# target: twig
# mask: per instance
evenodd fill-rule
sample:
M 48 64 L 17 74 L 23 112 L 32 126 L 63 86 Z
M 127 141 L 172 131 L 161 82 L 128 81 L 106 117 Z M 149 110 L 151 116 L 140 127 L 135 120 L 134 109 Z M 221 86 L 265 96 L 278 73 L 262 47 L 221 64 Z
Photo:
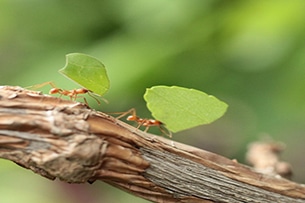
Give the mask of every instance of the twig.
M 83 104 L 65 100 L 16 87 L 5 86 L 0 88 L 0 157 L 10 160 L 41 175 L 50 179 L 58 178 L 65 182 L 76 183 L 93 182 L 97 180 L 103 181 L 148 200 L 155 202 L 249 202 L 265 203 L 284 202 L 305 202 L 305 190 L 304 186 L 276 176 L 259 173 L 248 167 L 216 154 L 143 132 L 106 114 L 92 110 Z
M 247 154 L 246 155 L 247 160 L 253 167 L 256 171 L 267 174 L 275 175 L 279 175 L 288 179 L 291 179 L 292 173 L 292 169 L 290 164 L 286 162 L 280 160 L 280 153 L 284 150 L 285 146 L 283 143 L 277 142 L 270 140 L 261 140 L 263 141 L 254 142 L 249 145 Z

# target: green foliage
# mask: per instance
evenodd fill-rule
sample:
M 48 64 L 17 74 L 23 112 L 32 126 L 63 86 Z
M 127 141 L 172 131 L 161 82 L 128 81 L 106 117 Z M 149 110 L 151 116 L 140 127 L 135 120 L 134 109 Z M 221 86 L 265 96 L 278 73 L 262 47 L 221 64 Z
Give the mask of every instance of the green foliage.
M 67 53 L 76 52 L 87 53 L 101 59 L 110 67 L 107 71 L 114 82 L 107 97 L 111 101 L 109 105 L 100 107 L 102 111 L 109 112 L 120 111 L 135 106 L 140 116 L 149 117 L 145 113 L 146 107 L 139 92 L 143 91 L 143 87 L 150 87 L 156 84 L 173 84 L 205 90 L 230 102 L 230 109 L 221 121 L 189 132 L 188 137 L 176 136 L 175 140 L 185 141 L 189 144 L 208 149 L 232 157 L 243 159 L 244 155 L 245 145 L 259 137 L 260 133 L 265 132 L 287 144 L 286 159 L 291 160 L 296 170 L 294 179 L 305 183 L 305 174 L 302 170 L 302 151 L 304 147 L 305 115 L 305 87 L 304 26 L 305 20 L 304 1 L 258 1 L 205 1 L 196 0 L 192 1 L 178 0 L 174 4 L 170 1 L 140 1 L 130 0 L 118 2 L 109 0 L 99 1 L 85 1 L 75 0 L 72 4 L 67 1 L 22 1 L 2 0 L 0 10 L 0 39 L 1 43 L 0 78 L 1 84 L 27 86 L 52 80 L 59 88 L 72 89 L 76 87 L 56 72 L 62 65 L 62 56 Z M 23 189 L 20 185 L 32 173 L 14 165 L 11 170 L 2 172 L 1 180 L 8 178 L 11 188 L 4 184 L 0 191 L 13 188 L 12 193 L 2 192 L 1 202 L 33 202 L 26 199 L 34 194 L 44 194 L 44 187 L 30 188 Z M 89 202 L 144 202 L 138 198 L 128 201 L 124 192 L 112 193 L 102 187 L 93 197 L 101 199 Z M 45 202 L 75 202 L 73 195 L 61 196 L 62 200 L 58 201 L 58 188 L 63 188 L 47 180 L 46 183 L 55 190 L 47 190 L 51 194 L 43 197 Z M 17 187 L 22 192 L 19 201 L 11 200 Z M 16 176 L 19 171 L 26 174 Z
M 75 82 L 91 91 L 97 95 L 101 96 L 107 92 L 109 88 L 109 80 L 106 71 L 105 66 L 97 59 L 91 56 L 79 53 L 74 53 L 66 55 L 66 63 L 65 67 L 59 70 L 59 72 Z
M 170 87 L 166 86 L 156 86 L 146 90 L 144 97 L 148 107 L 154 117 L 166 124 L 167 128 L 172 131 L 176 132 L 194 127 L 200 125 L 210 123 L 222 116 L 225 112 L 227 108 L 227 104 L 210 95 L 194 89 L 190 89 L 174 86 Z M 105 67 L 99 60 L 89 55 L 78 53 L 74 53 L 66 55 L 66 66 L 58 71 L 75 82 L 101 96 L 107 92 L 109 88 L 109 81 Z
M 147 103 L 147 106 L 152 113 L 153 117 L 165 123 L 167 128 L 171 131 L 176 132 L 194 127 L 199 125 L 206 124 L 210 123 L 221 117 L 226 111 L 228 105 L 214 97 L 203 92 L 197 90 L 174 86 L 154 86 L 154 87 L 147 89 L 144 98 Z
M 176 132 L 191 128 L 200 125 L 210 123 L 219 118 L 224 114 L 227 108 L 227 104 L 210 95 L 197 90 L 174 86 L 170 87 L 166 86 L 156 86 L 146 90 L 144 97 L 147 103 L 148 108 L 152 113 L 153 117 L 165 123 L 167 127 L 170 131 Z M 97 95 L 101 96 L 107 92 L 109 88 L 109 81 L 105 67 L 99 60 L 89 55 L 78 53 L 73 53 L 66 55 L 66 66 L 58 71 L 80 85 L 90 90 Z

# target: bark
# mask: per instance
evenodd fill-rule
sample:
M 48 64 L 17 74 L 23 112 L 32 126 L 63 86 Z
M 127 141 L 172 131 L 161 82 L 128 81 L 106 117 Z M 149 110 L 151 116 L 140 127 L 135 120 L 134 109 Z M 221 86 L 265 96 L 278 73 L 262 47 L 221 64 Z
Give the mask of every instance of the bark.
M 186 145 L 158 136 L 146 133 L 106 114 L 91 109 L 84 104 L 45 95 L 38 92 L 26 90 L 19 87 L 3 86 L 0 90 L 0 157 L 10 160 L 47 178 L 52 179 L 58 178 L 63 181 L 71 183 L 91 183 L 97 180 L 103 181 L 148 200 L 155 202 L 245 202 L 269 203 L 278 202 L 305 202 L 305 187 L 275 175 L 264 174 L 256 172 L 251 168 L 216 154 Z

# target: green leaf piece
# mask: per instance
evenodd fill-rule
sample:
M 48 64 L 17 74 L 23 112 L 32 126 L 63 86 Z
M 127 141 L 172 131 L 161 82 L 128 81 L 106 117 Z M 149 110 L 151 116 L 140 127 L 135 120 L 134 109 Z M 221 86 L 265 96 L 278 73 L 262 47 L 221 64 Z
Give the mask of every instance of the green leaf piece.
M 95 58 L 91 56 L 85 54 L 77 53 L 73 53 L 66 55 L 66 63 L 64 67 L 58 71 L 68 78 L 72 80 L 80 85 L 85 88 L 100 96 L 101 96 L 107 92 L 109 88 L 109 81 L 105 67 L 102 62 Z
M 152 116 L 156 119 L 164 123 L 169 130 L 173 132 L 177 132 L 204 124 L 210 123 L 221 117 L 226 111 L 228 106 L 227 104 L 219 100 L 215 97 L 207 94 L 198 90 L 185 88 L 176 86 L 156 86 L 147 89 L 144 95 L 144 98 L 147 103 L 148 109 L 152 112 Z

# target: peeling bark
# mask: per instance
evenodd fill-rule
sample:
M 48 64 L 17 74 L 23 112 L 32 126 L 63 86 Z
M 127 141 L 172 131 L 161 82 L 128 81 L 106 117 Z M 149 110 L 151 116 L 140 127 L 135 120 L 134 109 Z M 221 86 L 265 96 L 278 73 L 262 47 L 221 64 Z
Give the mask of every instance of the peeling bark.
M 71 183 L 78 183 L 93 182 L 99 179 L 133 194 L 154 202 L 250 202 L 273 202 L 305 202 L 305 190 L 304 186 L 274 175 L 258 173 L 251 168 L 216 154 L 179 143 L 168 139 L 143 132 L 106 114 L 92 110 L 83 104 L 45 95 L 38 92 L 26 90 L 19 87 L 3 86 L 0 90 L 0 157 L 10 160 L 47 178 L 52 179 L 58 178 L 63 181 Z

